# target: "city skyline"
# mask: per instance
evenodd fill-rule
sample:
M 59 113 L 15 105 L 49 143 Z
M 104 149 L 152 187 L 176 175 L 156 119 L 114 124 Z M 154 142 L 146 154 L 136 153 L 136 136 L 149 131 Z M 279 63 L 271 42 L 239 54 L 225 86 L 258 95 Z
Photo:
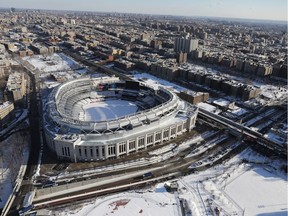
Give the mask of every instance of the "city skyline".
M 28 0 L 24 2 L 19 0 L 3 0 L 0 7 L 10 8 L 10 7 L 30 9 L 41 9 L 64 10 L 93 11 L 102 12 L 138 13 L 145 14 L 173 15 L 186 16 L 222 17 L 233 18 L 255 19 L 266 20 L 287 20 L 287 0 L 276 0 L 272 1 L 268 0 L 244 0 L 240 1 L 222 0 L 206 0 L 202 1 L 188 0 L 182 0 L 181 2 L 173 0 L 156 0 L 158 1 L 148 0 L 144 2 L 139 0 L 122 0 L 120 5 L 118 0 L 110 0 L 109 2 L 105 2 L 98 0 L 91 2 L 88 0 L 83 0 L 80 2 L 73 0 L 61 0 L 61 2 L 54 0 L 49 1 L 49 2 L 41 0 Z

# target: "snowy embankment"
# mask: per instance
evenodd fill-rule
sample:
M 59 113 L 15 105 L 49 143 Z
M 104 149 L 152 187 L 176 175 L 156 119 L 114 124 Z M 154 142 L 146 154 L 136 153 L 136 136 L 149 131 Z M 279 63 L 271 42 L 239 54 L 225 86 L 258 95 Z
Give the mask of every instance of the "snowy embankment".
M 209 215 L 216 215 L 217 211 L 221 215 L 260 215 L 264 214 L 275 215 L 287 215 L 287 198 L 286 194 L 287 188 L 287 182 L 286 175 L 279 169 L 286 161 L 274 161 L 268 158 L 261 156 L 250 149 L 246 149 L 241 154 L 226 162 L 218 165 L 203 172 L 191 175 L 183 178 L 183 181 L 190 185 L 194 188 L 199 190 L 199 194 L 205 202 L 206 209 L 210 212 Z M 198 204 L 197 207 L 203 210 L 203 205 Z M 249 163 L 243 163 L 244 159 L 251 162 Z

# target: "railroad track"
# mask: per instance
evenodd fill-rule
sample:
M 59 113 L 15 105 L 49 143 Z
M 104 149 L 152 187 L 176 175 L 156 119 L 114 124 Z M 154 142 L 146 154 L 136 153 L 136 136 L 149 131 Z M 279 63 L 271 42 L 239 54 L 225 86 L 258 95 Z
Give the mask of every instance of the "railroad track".
M 166 166 L 159 167 L 159 169 L 154 169 L 153 173 L 155 177 L 150 179 L 146 180 L 139 178 L 139 174 L 134 176 L 134 177 L 121 180 L 117 180 L 109 183 L 87 188 L 82 190 L 64 194 L 59 194 L 56 196 L 49 196 L 41 198 L 36 198 L 33 203 L 36 209 L 51 207 L 65 204 L 70 203 L 74 201 L 79 201 L 91 198 L 108 194 L 127 190 L 132 189 L 136 187 L 142 187 L 148 184 L 153 184 L 157 182 L 181 176 L 183 173 L 187 173 L 187 169 L 191 164 L 209 156 L 210 154 L 214 154 L 221 149 L 231 144 L 228 141 L 227 143 L 209 150 L 209 152 L 201 154 L 199 156 L 187 159 L 183 159 L 182 157 L 177 157 L 178 161 L 173 158 L 173 162 L 165 162 Z M 109 177 L 113 179 L 113 176 Z M 147 172 L 148 170 L 144 171 Z
M 178 173 L 170 173 L 172 174 L 167 174 L 163 176 L 141 181 L 140 182 L 138 181 L 118 186 L 117 187 L 118 183 L 113 185 L 109 185 L 109 187 L 100 189 L 93 190 L 93 189 L 88 190 L 83 193 L 79 194 L 73 194 L 69 196 L 62 198 L 55 199 L 49 200 L 49 199 L 41 201 L 35 202 L 34 203 L 35 208 L 33 209 L 37 210 L 49 207 L 54 206 L 70 203 L 75 201 L 79 201 L 91 198 L 93 198 L 96 196 L 102 196 L 104 195 L 113 193 L 127 190 L 153 183 L 160 181 L 164 179 L 171 178 L 175 177 Z

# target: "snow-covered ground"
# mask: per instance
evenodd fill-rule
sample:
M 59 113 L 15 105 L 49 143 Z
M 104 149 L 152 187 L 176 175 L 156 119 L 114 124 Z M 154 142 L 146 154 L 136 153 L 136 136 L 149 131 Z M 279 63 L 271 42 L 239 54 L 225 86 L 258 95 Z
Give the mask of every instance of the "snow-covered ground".
M 0 143 L 0 209 L 3 208 L 6 203 L 8 198 L 11 194 L 17 178 L 20 167 L 26 164 L 28 159 L 29 152 L 28 143 L 29 139 L 25 136 L 21 135 L 21 133 L 15 133 L 5 140 Z
M 108 100 L 104 101 L 100 101 L 96 103 L 92 103 L 85 105 L 83 105 L 83 109 L 85 114 L 85 121 L 101 121 L 119 118 L 136 112 L 138 108 L 137 105 L 131 102 L 122 100 Z
M 250 149 L 246 149 L 246 150 L 232 159 L 222 164 L 218 165 L 203 172 L 192 174 L 183 178 L 184 182 L 198 192 L 198 196 L 203 200 L 203 204 L 198 204 L 197 209 L 203 212 L 205 211 L 205 215 L 215 215 L 216 211 L 220 210 L 220 215 L 283 215 L 287 215 L 287 182 L 286 175 L 279 168 L 286 162 L 274 161 L 260 155 Z M 243 159 L 251 162 L 249 163 L 243 163 Z
M 255 166 L 249 170 L 244 172 L 237 178 L 229 183 L 226 188 L 226 193 L 242 207 L 245 211 L 245 215 L 276 215 L 278 216 L 283 215 L 283 216 L 287 215 L 287 195 L 285 191 L 287 192 L 287 181 L 280 178 L 268 169 L 264 167 L 258 166 L 260 167 Z
M 174 195 L 167 192 L 166 191 L 163 184 L 158 184 L 154 191 L 148 192 L 138 193 L 140 194 L 134 193 L 125 193 L 120 195 L 116 195 L 111 198 L 109 197 L 97 200 L 95 206 L 91 208 L 87 216 L 91 215 L 119 215 L 119 216 L 123 215 L 127 216 L 142 215 L 165 215 L 169 216 L 170 215 L 178 215 L 177 207 L 176 202 Z M 80 215 L 82 215 L 80 211 Z
M 117 215 L 181 215 L 180 199 L 183 206 L 185 215 L 194 215 L 198 216 L 209 215 L 246 215 L 251 216 L 255 215 L 260 216 L 277 215 L 281 216 L 287 215 L 287 183 L 286 174 L 279 168 L 287 162 L 269 159 L 260 155 L 250 149 L 247 149 L 232 159 L 207 170 L 176 179 L 178 186 L 178 191 L 173 193 L 169 193 L 165 190 L 163 183 L 158 184 L 154 187 L 140 191 L 131 190 L 130 192 L 120 193 L 103 197 L 97 198 L 85 204 L 68 208 L 53 211 L 53 215 L 79 216 L 102 215 L 108 216 Z M 244 164 L 243 159 L 250 162 Z
M 95 200 L 95 202 L 89 204 L 79 211 L 79 209 L 71 210 L 68 212 L 57 212 L 57 215 L 78 216 L 107 216 L 111 215 L 116 216 L 134 216 L 139 215 L 143 216 L 162 215 L 168 216 L 181 215 L 180 210 L 177 205 L 177 197 L 172 193 L 168 193 L 164 187 L 164 183 L 160 183 L 154 188 L 150 190 L 145 190 L 134 192 L 128 192 L 117 194 L 111 196 L 101 197 Z

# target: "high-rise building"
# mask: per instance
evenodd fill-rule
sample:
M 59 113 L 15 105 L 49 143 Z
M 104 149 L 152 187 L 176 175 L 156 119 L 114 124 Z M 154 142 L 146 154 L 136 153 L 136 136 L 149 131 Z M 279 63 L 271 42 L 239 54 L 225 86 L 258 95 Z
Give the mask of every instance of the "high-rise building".
M 198 47 L 198 39 L 190 37 L 189 38 L 185 37 L 187 38 L 181 37 L 183 38 L 176 38 L 174 42 L 174 51 L 178 53 L 179 52 L 188 53 L 188 54 L 192 51 L 197 49 Z
M 177 54 L 177 62 L 180 64 L 187 62 L 187 53 L 185 53 L 181 52 Z

